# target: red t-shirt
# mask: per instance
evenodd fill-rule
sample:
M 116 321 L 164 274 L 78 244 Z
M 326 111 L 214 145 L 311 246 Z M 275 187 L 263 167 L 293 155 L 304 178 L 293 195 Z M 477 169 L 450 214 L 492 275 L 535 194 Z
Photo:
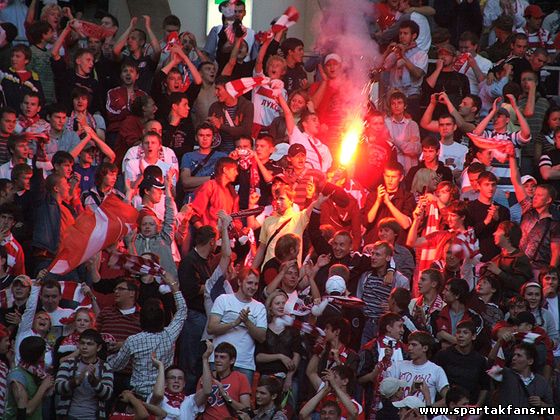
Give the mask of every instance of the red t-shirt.
M 212 384 L 212 391 L 207 401 L 205 410 L 202 416 L 202 420 L 223 420 L 224 418 L 231 417 L 225 402 L 219 392 L 217 385 Z M 251 388 L 247 378 L 244 374 L 235 371 L 226 377 L 220 380 L 224 388 L 232 399 L 239 402 L 241 396 L 246 394 L 251 395 Z M 198 385 L 197 390 L 202 388 L 202 379 L 200 379 Z

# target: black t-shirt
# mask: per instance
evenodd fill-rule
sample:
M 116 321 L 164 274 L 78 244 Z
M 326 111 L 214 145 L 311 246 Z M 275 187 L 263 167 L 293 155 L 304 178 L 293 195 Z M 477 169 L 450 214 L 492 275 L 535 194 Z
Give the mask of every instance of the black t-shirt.
M 480 390 L 488 390 L 490 385 L 489 377 L 486 373 L 486 360 L 480 353 L 473 351 L 466 355 L 459 353 L 454 346 L 436 353 L 434 362 L 443 368 L 448 378 L 450 385 L 458 385 L 469 391 L 469 399 L 471 404 L 476 404 Z
M 237 180 L 239 187 L 238 196 L 239 194 L 239 205 L 240 209 L 244 209 L 248 208 L 248 201 L 250 193 L 250 169 L 246 170 L 239 168 L 239 174 Z M 272 197 L 271 190 L 271 183 L 267 183 L 264 179 L 261 172 L 257 169 L 259 176 L 259 181 L 257 187 L 259 188 L 261 197 L 260 198 L 258 204 L 264 206 L 271 204 Z M 265 166 L 274 176 L 283 172 L 283 169 L 275 162 L 269 160 L 265 165 Z
M 194 137 L 194 128 L 191 119 L 188 117 L 180 120 L 178 126 L 172 126 L 167 119 L 162 120 L 162 145 L 173 149 L 178 159 L 180 160 L 183 154 L 188 152 L 192 152 L 195 144 Z
M 206 281 L 211 275 L 210 267 L 207 260 L 203 258 L 193 248 L 182 260 L 178 269 L 178 276 L 180 284 L 180 288 L 183 294 L 189 310 L 193 310 L 205 314 L 204 301 L 204 295 L 201 291 L 201 286 L 204 286 Z
M 302 83 L 307 80 L 307 74 L 304 68 L 302 63 L 298 63 L 292 68 L 288 67 L 285 74 L 283 78 L 284 86 L 288 94 L 298 89 L 302 89 Z
M 492 222 L 487 225 L 483 224 L 488 212 L 490 205 L 483 204 L 480 200 L 475 200 L 468 203 L 469 221 L 474 228 L 476 236 L 479 241 L 479 246 L 482 257 L 481 261 L 484 262 L 488 261 L 500 253 L 500 249 L 494 242 L 493 234 L 496 230 L 498 225 L 501 221 L 510 220 L 510 214 L 509 210 L 499 204 L 495 204 L 498 208 L 498 220 L 492 220 Z
M 136 87 L 142 90 L 147 93 L 151 93 L 152 84 L 155 71 L 158 63 L 152 59 L 151 55 L 144 55 L 137 59 L 133 55 L 128 55 L 124 57 L 123 62 L 131 62 L 137 66 L 139 70 L 139 77 L 136 83 Z
M 521 74 L 525 71 L 532 71 L 531 65 L 527 59 L 523 57 L 517 57 L 506 60 L 507 63 L 511 64 L 513 68 L 512 75 L 512 81 L 518 84 L 522 83 L 521 82 Z
M 63 58 L 56 60 L 51 60 L 51 65 L 54 75 L 55 91 L 58 101 L 66 105 L 68 109 L 72 109 L 72 92 L 75 87 L 81 87 L 87 90 L 90 94 L 92 98 L 88 106 L 88 110 L 91 114 L 104 109 L 102 101 L 103 97 L 98 80 L 95 79 L 93 73 L 86 77 L 79 76 L 73 69 L 68 69 Z
M 465 75 L 455 71 L 447 72 L 442 71 L 437 79 L 435 86 L 432 89 L 426 82 L 424 85 L 425 90 L 428 95 L 425 95 L 425 100 L 429 100 L 431 94 L 435 92 L 446 92 L 450 100 L 456 108 L 458 108 L 463 98 L 470 93 L 470 86 L 468 78 Z M 434 111 L 433 118 L 436 119 L 441 115 L 448 113 L 447 108 L 444 104 L 438 103 Z

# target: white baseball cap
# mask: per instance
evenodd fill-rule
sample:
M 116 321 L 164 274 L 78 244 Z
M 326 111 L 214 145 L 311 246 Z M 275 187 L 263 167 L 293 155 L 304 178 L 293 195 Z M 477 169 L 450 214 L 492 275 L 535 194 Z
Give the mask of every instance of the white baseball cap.
M 325 64 L 330 60 L 334 60 L 340 63 L 342 63 L 342 59 L 339 55 L 335 53 L 331 53 L 326 56 L 324 60 L 324 64 Z
M 325 287 L 326 293 L 331 294 L 335 292 L 342 294 L 346 291 L 346 285 L 345 281 L 341 276 L 337 275 L 332 275 L 334 276 L 329 277 L 326 283 Z
M 280 143 L 276 145 L 274 150 L 270 157 L 270 160 L 274 161 L 278 161 L 288 154 L 288 150 L 290 146 L 288 143 Z
M 526 182 L 531 180 L 537 183 L 537 181 L 533 176 L 529 175 L 525 175 L 521 177 L 521 182 L 522 184 L 526 183 Z
M 409 396 L 399 401 L 393 402 L 393 405 L 398 408 L 408 408 L 415 409 L 423 407 L 426 407 L 426 404 L 420 398 L 413 396 Z
M 382 396 L 386 398 L 390 398 L 402 387 L 406 387 L 408 382 L 391 377 L 386 377 L 388 378 L 383 379 L 379 387 L 379 391 Z

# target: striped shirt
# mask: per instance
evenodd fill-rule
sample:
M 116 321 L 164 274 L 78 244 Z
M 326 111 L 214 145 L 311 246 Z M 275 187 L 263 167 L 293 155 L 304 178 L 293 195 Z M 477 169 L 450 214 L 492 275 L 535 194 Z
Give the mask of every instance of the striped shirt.
M 285 173 L 295 192 L 294 203 L 298 205 L 300 209 L 306 208 L 308 203 L 307 196 L 307 186 L 310 181 L 315 185 L 315 195 L 317 195 L 323 187 L 325 182 L 325 174 L 318 170 L 310 168 L 305 168 L 301 174 L 297 175 L 291 170 L 289 168 Z
M 0 360 L 0 417 L 4 418 L 3 417 L 5 409 L 7 389 L 7 376 L 9 371 L 9 367 L 4 361 Z
M 142 331 L 140 325 L 140 312 L 138 307 L 136 307 L 134 313 L 128 314 L 124 314 L 115 306 L 104 308 L 100 313 L 97 319 L 97 329 L 102 333 L 112 334 L 118 342 L 123 342 L 130 336 Z
M 511 177 L 508 160 L 502 163 L 494 159 L 492 162 L 493 172 L 498 178 L 498 188 L 505 192 L 513 192 L 514 190 L 511 180 Z M 531 136 L 525 139 L 521 135 L 521 131 L 499 133 L 493 130 L 484 130 L 481 136 L 485 138 L 493 138 L 501 140 L 508 140 L 513 144 L 515 148 L 519 149 L 531 141 Z M 520 158 L 520 153 L 517 149 L 516 154 L 517 158 Z
M 76 388 L 71 385 L 72 380 L 79 375 L 78 368 L 81 361 L 77 358 L 73 358 L 62 362 L 57 372 L 55 383 L 55 389 L 60 398 L 56 406 L 57 415 L 63 418 L 68 415 Z M 109 365 L 99 360 L 96 365 L 95 375 L 99 379 L 99 383 L 95 386 L 91 386 L 86 377 L 80 386 L 83 389 L 93 391 L 91 397 L 97 399 L 97 408 L 95 418 L 106 418 L 105 406 L 113 391 L 113 374 Z
M 8 144 L 8 136 L 5 137 L 4 135 L 0 134 L 0 164 L 4 164 L 10 160 L 10 155 L 7 144 Z
M 124 314 L 115 306 L 111 306 L 102 309 L 97 319 L 97 328 L 99 332 L 110 334 L 119 342 L 123 342 L 130 336 L 138 333 L 142 331 L 140 324 L 140 310 L 138 306 L 136 307 L 134 312 L 129 314 Z M 129 366 L 121 373 L 130 374 L 132 370 L 131 366 Z
M 388 298 L 393 288 L 400 287 L 410 290 L 410 285 L 409 280 L 398 271 L 394 273 L 394 279 L 392 284 L 388 285 L 384 282 L 384 278 L 377 275 L 371 271 L 365 273 L 360 280 L 358 286 L 356 296 L 364 301 L 365 305 L 363 309 L 364 315 L 369 318 L 376 320 L 383 314 L 388 312 Z

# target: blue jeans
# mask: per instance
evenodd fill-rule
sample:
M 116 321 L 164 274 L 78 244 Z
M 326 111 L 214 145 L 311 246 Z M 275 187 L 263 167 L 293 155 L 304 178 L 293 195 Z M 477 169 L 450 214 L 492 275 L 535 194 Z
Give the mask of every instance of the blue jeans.
M 249 385 L 252 387 L 254 372 L 256 371 L 243 368 L 235 367 L 234 368 L 233 370 L 241 373 L 246 376 L 249 382 Z
M 360 348 L 361 347 L 365 344 L 370 341 L 376 336 L 378 331 L 378 326 L 376 321 L 372 318 L 367 318 L 365 322 L 361 340 Z
M 205 314 L 194 310 L 189 309 L 180 337 L 179 366 L 185 371 L 186 377 L 186 391 L 187 395 L 193 394 L 196 390 L 197 381 L 202 376 L 202 356 L 204 352 L 204 347 L 201 341 L 202 335 L 206 326 L 207 318 Z

